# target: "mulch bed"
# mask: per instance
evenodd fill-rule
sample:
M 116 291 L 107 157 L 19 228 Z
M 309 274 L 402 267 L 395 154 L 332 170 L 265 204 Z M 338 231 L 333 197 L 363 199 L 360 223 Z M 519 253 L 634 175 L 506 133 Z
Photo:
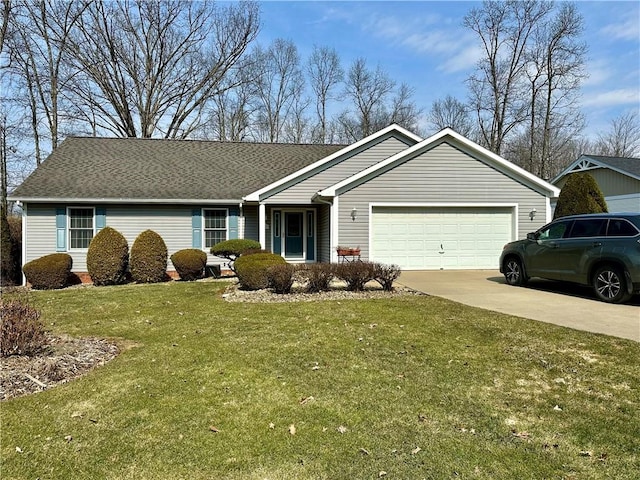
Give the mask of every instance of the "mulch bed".
M 15 355 L 0 358 L 0 401 L 42 391 L 71 380 L 84 374 L 93 368 L 104 364 L 118 355 L 119 351 L 116 345 L 106 340 L 97 338 L 74 338 L 65 335 L 59 336 L 48 334 L 49 340 L 49 346 L 42 352 L 33 356 Z

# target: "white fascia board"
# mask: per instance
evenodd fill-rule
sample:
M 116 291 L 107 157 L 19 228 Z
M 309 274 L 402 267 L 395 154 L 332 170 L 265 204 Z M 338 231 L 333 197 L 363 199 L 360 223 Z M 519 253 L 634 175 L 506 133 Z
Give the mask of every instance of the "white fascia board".
M 300 176 L 305 174 L 335 159 L 345 155 L 370 142 L 391 132 L 397 132 L 417 142 L 421 142 L 422 138 L 396 124 L 393 124 L 340 150 L 311 164 L 271 184 L 244 197 L 244 201 L 256 202 L 260 201 L 261 195 L 289 182 Z
M 93 204 L 98 203 L 123 204 L 196 204 L 217 205 L 242 204 L 242 199 L 147 199 L 107 198 L 85 198 L 63 197 L 7 197 L 11 201 L 19 201 L 25 203 L 69 203 L 82 204 L 89 203 Z
M 337 191 L 392 164 L 403 160 L 416 154 L 421 150 L 425 150 L 448 137 L 458 142 L 467 148 L 475 152 L 480 156 L 501 167 L 513 174 L 513 177 L 521 177 L 531 183 L 546 191 L 552 197 L 558 197 L 560 190 L 556 187 L 499 156 L 461 135 L 449 128 L 445 128 L 432 136 L 403 151 L 344 180 L 317 193 L 324 197 L 334 197 Z

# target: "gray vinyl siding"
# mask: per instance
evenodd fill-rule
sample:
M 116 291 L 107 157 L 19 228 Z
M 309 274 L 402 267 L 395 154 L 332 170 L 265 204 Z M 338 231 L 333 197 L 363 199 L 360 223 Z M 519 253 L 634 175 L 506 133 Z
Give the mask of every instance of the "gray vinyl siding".
M 360 246 L 363 258 L 369 258 L 369 203 L 387 202 L 400 204 L 421 203 L 439 204 L 448 203 L 476 203 L 480 204 L 499 203 L 518 204 L 518 227 L 517 238 L 523 238 L 529 232 L 537 229 L 545 223 L 546 197 L 489 166 L 446 143 L 442 143 L 431 150 L 423 153 L 368 181 L 355 187 L 339 196 L 339 244 L 351 247 Z M 357 209 L 357 219 L 353 222 L 349 214 L 354 207 Z M 530 220 L 529 213 L 534 207 L 538 213 L 534 221 Z
M 379 143 L 366 148 L 343 160 L 341 159 L 335 162 L 325 165 L 321 171 L 317 172 L 293 185 L 269 197 L 264 203 L 292 204 L 309 203 L 315 193 L 339 182 L 409 147 L 406 143 L 395 137 L 388 137 Z
M 593 177 L 600 188 L 605 197 L 614 196 L 636 194 L 640 191 L 640 180 L 631 177 L 612 170 L 607 168 L 598 168 L 576 173 L 588 173 Z M 567 175 L 557 182 L 556 186 L 562 189 L 569 175 Z
M 31 261 L 45 255 L 56 253 L 56 206 L 52 205 L 26 205 L 26 226 L 23 232 L 23 242 L 26 247 L 24 263 Z M 69 252 L 73 258 L 74 264 L 74 270 L 78 261 L 85 262 L 84 253 L 80 254 L 77 252 Z
M 317 246 L 318 262 L 327 262 L 327 263 L 331 261 L 331 233 L 330 210 L 330 205 L 323 205 L 318 208 L 317 218 L 318 248 Z
M 178 250 L 192 248 L 192 210 L 198 206 L 161 206 L 117 205 L 102 205 L 106 210 L 106 225 L 122 233 L 131 247 L 137 236 L 144 230 L 151 229 L 160 235 L 166 243 L 169 257 Z M 26 231 L 26 262 L 48 254 L 56 252 L 56 224 L 55 219 L 56 207 L 64 207 L 68 205 L 51 205 L 29 204 L 27 208 Z M 73 272 L 86 272 L 86 250 L 71 250 L 66 252 L 73 258 Z M 227 260 L 210 255 L 207 250 L 209 264 L 223 264 Z M 168 269 L 173 271 L 174 267 L 168 259 Z
M 252 240 L 259 241 L 259 231 L 258 206 L 251 206 L 243 205 L 244 225 L 244 234 L 243 238 Z

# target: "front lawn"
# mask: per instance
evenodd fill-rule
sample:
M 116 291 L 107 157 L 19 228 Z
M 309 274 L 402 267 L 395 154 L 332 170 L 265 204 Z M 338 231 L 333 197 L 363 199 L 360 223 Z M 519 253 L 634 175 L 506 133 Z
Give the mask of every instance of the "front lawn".
M 79 379 L 41 393 L 1 402 L 2 434 L 0 477 L 4 480 L 29 478 L 56 479 L 86 478 L 123 479 L 323 479 L 563 478 L 570 479 L 636 478 L 640 469 L 640 345 L 631 341 L 580 332 L 481 310 L 428 296 L 403 296 L 386 299 L 267 304 L 227 303 L 220 297 L 225 284 L 211 282 L 175 283 L 75 289 L 31 293 L 31 301 L 42 309 L 47 327 L 61 334 L 117 338 L 124 351 L 117 358 Z

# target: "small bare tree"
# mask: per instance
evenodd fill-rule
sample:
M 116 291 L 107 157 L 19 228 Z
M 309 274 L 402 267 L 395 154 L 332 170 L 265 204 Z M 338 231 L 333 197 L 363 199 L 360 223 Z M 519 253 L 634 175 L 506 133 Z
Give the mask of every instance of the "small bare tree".
M 437 130 L 441 130 L 448 127 L 461 134 L 469 138 L 474 137 L 474 125 L 469 110 L 468 106 L 451 95 L 447 95 L 445 98 L 434 101 L 428 115 L 429 123 Z

